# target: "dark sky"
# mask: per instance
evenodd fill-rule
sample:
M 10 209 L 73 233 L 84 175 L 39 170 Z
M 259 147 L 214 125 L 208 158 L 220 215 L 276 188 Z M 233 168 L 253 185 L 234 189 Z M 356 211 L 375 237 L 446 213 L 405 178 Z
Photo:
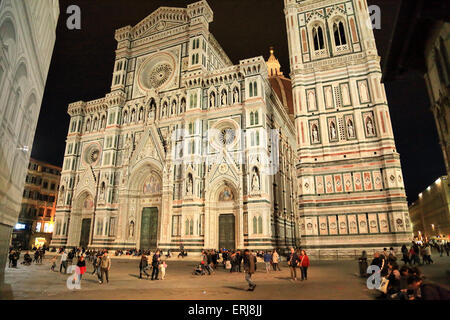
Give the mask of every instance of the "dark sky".
M 87 101 L 103 97 L 110 89 L 116 46 L 114 35 L 115 30 L 127 25 L 135 25 L 160 6 L 183 7 L 196 1 L 168 0 L 85 0 L 81 1 L 69 0 L 60 0 L 60 14 L 55 47 L 48 77 L 31 157 L 57 165 L 62 166 L 69 119 L 67 108 L 69 103 L 81 100 Z M 415 200 L 418 194 L 445 172 L 445 168 L 436 130 L 422 74 L 410 70 L 397 80 L 385 83 L 397 147 L 400 152 L 407 195 L 410 202 Z M 235 65 L 241 59 L 262 55 L 267 59 L 269 46 L 274 46 L 285 76 L 289 74 L 289 59 L 282 0 L 208 0 L 214 12 L 214 20 L 209 28 Z M 380 55 L 384 60 L 392 30 L 397 0 L 369 0 L 369 4 L 376 4 L 381 7 L 382 17 L 381 30 L 376 30 L 375 34 Z M 81 8 L 81 30 L 70 31 L 66 27 L 66 8 L 75 3 Z

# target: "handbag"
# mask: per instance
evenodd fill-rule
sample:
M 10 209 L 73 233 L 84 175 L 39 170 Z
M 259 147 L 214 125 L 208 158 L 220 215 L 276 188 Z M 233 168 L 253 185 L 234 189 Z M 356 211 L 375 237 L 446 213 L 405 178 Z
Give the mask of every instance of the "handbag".
M 386 277 L 382 277 L 381 280 L 381 282 L 379 288 L 377 290 L 385 294 L 387 293 L 387 292 L 389 281 Z

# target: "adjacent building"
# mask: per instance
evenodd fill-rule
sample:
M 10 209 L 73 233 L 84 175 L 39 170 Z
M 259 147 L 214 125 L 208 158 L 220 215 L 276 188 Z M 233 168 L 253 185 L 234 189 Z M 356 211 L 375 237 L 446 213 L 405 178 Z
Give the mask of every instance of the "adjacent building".
M 297 143 L 297 154 L 299 161 L 296 166 L 298 184 L 300 225 L 302 245 L 314 254 L 326 255 L 335 254 L 336 249 L 340 255 L 360 254 L 361 250 L 374 250 L 381 247 L 397 247 L 411 240 L 412 236 L 400 159 L 395 143 L 384 85 L 381 81 L 382 72 L 366 0 L 285 0 L 285 12 L 289 47 Z
M 23 194 L 22 207 L 19 215 L 19 219 L 14 229 L 11 242 L 12 246 L 24 249 L 29 249 L 35 247 L 49 246 L 52 238 L 52 234 L 54 227 L 54 218 L 56 210 L 56 202 L 60 179 L 61 168 L 53 165 L 30 158 Z
M 450 80 L 450 23 L 442 21 L 437 21 L 431 29 L 426 43 L 425 60 L 427 71 L 425 75 L 425 81 L 427 85 L 431 106 L 431 110 L 434 116 L 439 137 L 439 142 L 441 146 L 448 176 L 450 173 Z
M 13 228 L 16 223 L 21 207 L 21 202 L 31 147 L 33 143 L 34 136 L 56 36 L 55 32 L 59 14 L 59 5 L 57 0 L 22 1 L 2 0 L 0 4 L 0 144 L 0 285 L 3 281 L 4 268 Z
M 450 190 L 448 176 L 442 176 L 420 194 L 417 200 L 409 207 L 409 211 L 413 227 L 414 236 L 419 239 L 429 239 L 432 237 L 449 237 L 450 233 Z

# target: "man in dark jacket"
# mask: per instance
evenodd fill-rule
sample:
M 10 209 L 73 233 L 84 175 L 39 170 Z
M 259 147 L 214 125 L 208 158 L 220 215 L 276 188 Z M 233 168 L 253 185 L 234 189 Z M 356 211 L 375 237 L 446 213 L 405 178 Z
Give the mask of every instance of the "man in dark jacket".
M 440 285 L 433 283 L 424 283 L 422 279 L 416 275 L 412 275 L 407 280 L 409 289 L 414 291 L 414 296 L 409 299 L 412 300 L 417 300 L 415 299 L 424 300 L 450 300 L 450 291 L 446 288 Z
M 160 251 L 158 249 L 153 256 L 152 261 L 152 265 L 153 269 L 152 272 L 152 276 L 151 280 L 158 280 L 159 270 L 160 255 Z
M 256 284 L 252 281 L 251 277 L 256 271 L 256 262 L 257 264 L 256 258 L 247 248 L 244 252 L 244 262 L 245 280 L 248 282 L 249 286 L 248 291 L 254 291 Z
M 141 260 L 139 266 L 140 270 L 140 274 L 139 279 L 142 279 L 142 273 L 143 273 L 147 276 L 147 280 L 148 279 L 150 275 L 147 273 L 148 263 L 147 257 L 146 255 L 142 255 Z

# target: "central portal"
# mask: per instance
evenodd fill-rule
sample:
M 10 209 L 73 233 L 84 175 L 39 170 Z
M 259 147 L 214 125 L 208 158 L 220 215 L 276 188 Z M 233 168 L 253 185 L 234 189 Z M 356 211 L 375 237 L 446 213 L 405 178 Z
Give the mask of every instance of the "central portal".
M 85 248 L 87 248 L 89 243 L 90 232 L 91 226 L 91 219 L 83 219 L 82 222 L 81 234 L 80 239 L 80 247 Z
M 232 214 L 223 214 L 219 216 L 219 249 L 224 248 L 230 250 L 236 249 L 235 246 L 235 216 Z
M 155 206 L 151 208 L 144 208 L 142 214 L 141 226 L 140 239 L 140 250 L 147 249 L 155 249 L 157 246 L 157 238 L 158 216 L 158 210 Z

